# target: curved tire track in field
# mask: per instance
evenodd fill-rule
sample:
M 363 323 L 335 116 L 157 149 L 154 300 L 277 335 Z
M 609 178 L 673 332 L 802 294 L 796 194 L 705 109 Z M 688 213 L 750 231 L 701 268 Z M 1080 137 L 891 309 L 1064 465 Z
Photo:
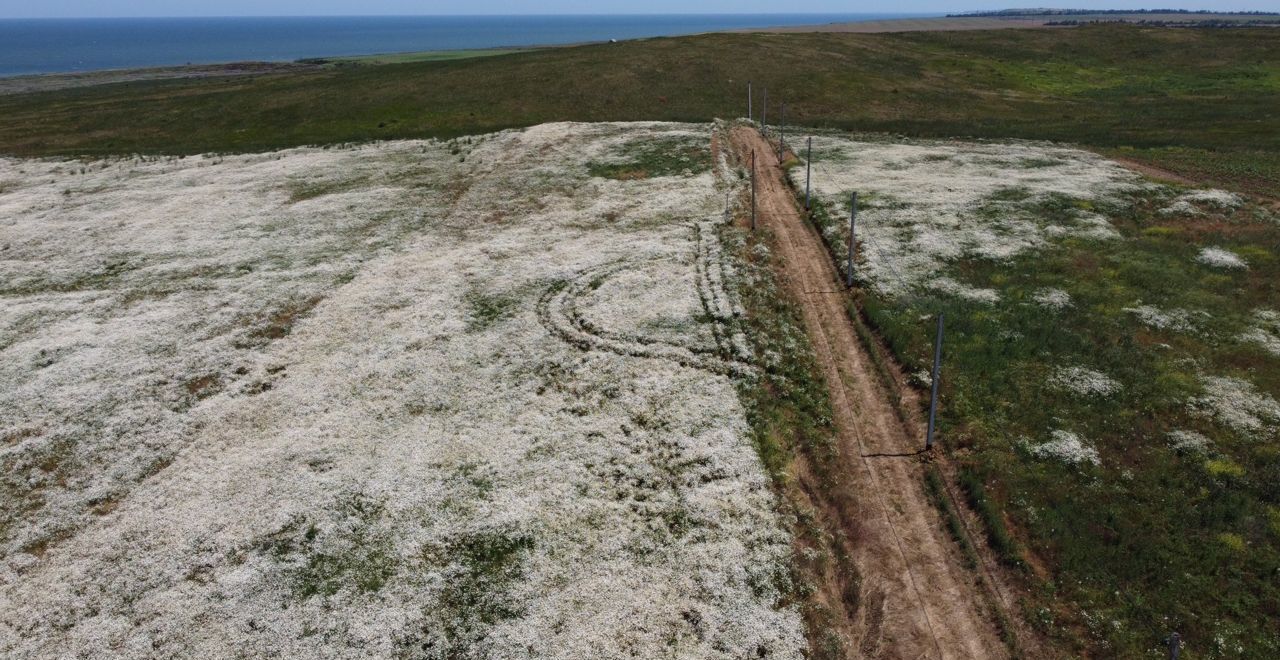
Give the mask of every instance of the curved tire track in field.
M 755 367 L 748 361 L 731 353 L 725 339 L 728 335 L 723 318 L 708 307 L 708 298 L 714 296 L 725 297 L 722 288 L 718 294 L 704 293 L 703 251 L 699 249 L 699 296 L 704 308 L 711 318 L 716 345 L 712 347 L 612 331 L 598 327 L 582 314 L 577 301 L 613 276 L 644 262 L 615 262 L 579 271 L 569 281 L 558 283 L 547 290 L 538 302 L 538 316 L 545 327 L 561 339 L 584 350 L 600 350 L 633 357 L 666 359 L 685 366 L 730 376 L 746 376 L 754 373 Z

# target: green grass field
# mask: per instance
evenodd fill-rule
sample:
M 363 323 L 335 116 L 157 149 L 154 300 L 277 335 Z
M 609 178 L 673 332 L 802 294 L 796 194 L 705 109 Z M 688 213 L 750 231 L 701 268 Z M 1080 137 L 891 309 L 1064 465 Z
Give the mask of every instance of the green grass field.
M 895 293 L 882 290 L 865 253 L 859 274 L 858 309 L 873 325 L 922 388 L 932 362 L 935 315 L 947 314 L 939 434 L 960 467 L 960 484 L 1002 562 L 1032 585 L 1025 613 L 1032 624 L 1078 657 L 1143 657 L 1174 629 L 1192 644 L 1184 657 L 1273 658 L 1280 652 L 1280 456 L 1276 434 L 1280 419 L 1280 294 L 1280 225 L 1273 210 L 1176 186 L 1151 185 L 1099 198 L 1021 188 L 1007 169 L 1005 183 L 962 211 L 989 232 L 988 248 L 1023 231 L 1018 219 L 1066 228 L 1083 216 L 1108 219 L 1104 233 L 1058 234 L 1045 245 L 1013 256 L 968 249 L 946 257 L 936 274 L 990 295 L 968 297 L 924 284 L 908 285 Z M 917 249 L 957 240 L 911 212 L 918 200 L 883 194 L 868 180 L 859 194 L 861 250 L 884 248 L 885 234 L 927 235 Z M 814 206 L 814 220 L 835 256 L 848 244 L 849 189 L 827 190 Z M 876 142 L 904 149 L 920 143 L 864 136 L 868 142 L 848 153 L 814 148 L 816 174 L 851 169 Z M 938 178 L 956 174 L 955 185 L 977 178 L 984 157 L 932 170 Z M 1088 449 L 1060 453 L 1047 443 L 1072 436 Z M 902 170 L 950 158 L 937 152 L 895 165 Z M 887 269 L 890 283 L 910 273 L 910 257 Z M 1049 185 L 1070 189 L 1070 174 L 1048 172 Z M 1047 172 L 1057 161 L 1024 160 L 1020 167 Z M 881 225 L 897 228 L 869 238 Z M 937 194 L 922 185 L 920 198 Z
M 787 100 L 789 123 L 930 136 L 1015 137 L 1050 139 L 1113 150 L 1209 184 L 1280 197 L 1280 41 L 1270 29 L 1179 30 L 1103 24 L 1080 29 L 880 34 L 720 34 L 549 49 L 468 59 L 341 67 L 251 78 L 138 82 L 0 98 L 0 152 L 21 155 L 62 155 L 266 150 L 294 145 L 478 133 L 557 120 L 703 120 L 744 115 L 746 80 L 770 88 L 774 118 Z

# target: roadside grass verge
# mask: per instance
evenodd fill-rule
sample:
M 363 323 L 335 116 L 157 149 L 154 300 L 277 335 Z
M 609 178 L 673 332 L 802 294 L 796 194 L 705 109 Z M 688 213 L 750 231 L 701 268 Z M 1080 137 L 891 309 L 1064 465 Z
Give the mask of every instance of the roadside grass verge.
M 943 478 L 935 467 L 930 467 L 925 472 L 925 489 L 930 499 L 942 514 L 943 520 L 953 540 L 959 547 L 966 566 L 971 570 L 979 570 L 981 562 L 976 550 L 967 535 L 959 515 L 951 504 Z

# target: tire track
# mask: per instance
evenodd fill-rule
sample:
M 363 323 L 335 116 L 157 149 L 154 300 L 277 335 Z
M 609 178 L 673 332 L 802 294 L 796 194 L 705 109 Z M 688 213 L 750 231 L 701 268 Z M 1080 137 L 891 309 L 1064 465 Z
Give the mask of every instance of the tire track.
M 633 261 L 613 262 L 578 272 L 568 282 L 561 282 L 549 288 L 537 302 L 538 317 L 545 327 L 563 340 L 584 350 L 600 350 L 626 356 L 665 359 L 686 366 L 725 375 L 750 376 L 755 375 L 755 367 L 748 358 L 736 349 L 733 307 L 718 279 L 708 274 L 715 267 L 707 261 L 719 258 L 718 251 L 709 248 L 704 228 L 695 225 L 697 286 L 700 303 L 712 326 L 713 346 L 708 346 L 613 331 L 598 326 L 579 311 L 578 300 L 619 272 L 637 266 Z

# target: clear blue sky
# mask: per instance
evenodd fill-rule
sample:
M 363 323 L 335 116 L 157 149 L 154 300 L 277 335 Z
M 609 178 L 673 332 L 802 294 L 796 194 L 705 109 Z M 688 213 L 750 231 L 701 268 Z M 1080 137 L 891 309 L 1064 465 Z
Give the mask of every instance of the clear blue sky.
M 0 0 L 0 18 L 136 16 L 359 15 L 452 14 L 685 13 L 804 13 L 945 12 L 1031 6 L 1122 9 L 1150 7 L 1224 10 L 1257 10 L 1280 11 L 1280 0 L 1056 0 L 1013 0 L 899 0 L 891 3 L 850 0 L 708 0 L 693 3 L 688 0 L 646 0 L 642 2 L 615 0 L 528 0 L 522 1 L 478 0 Z

